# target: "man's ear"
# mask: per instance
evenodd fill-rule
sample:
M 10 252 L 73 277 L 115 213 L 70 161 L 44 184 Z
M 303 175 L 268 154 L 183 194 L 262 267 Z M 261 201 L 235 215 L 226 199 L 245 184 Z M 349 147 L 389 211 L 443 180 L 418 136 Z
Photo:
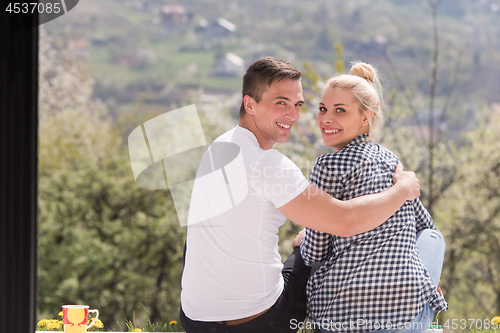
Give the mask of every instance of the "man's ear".
M 363 124 L 364 126 L 369 125 L 371 121 L 373 118 L 373 110 L 369 109 L 368 108 L 365 112 L 365 118 L 363 120 Z
M 245 109 L 248 114 L 253 115 L 255 114 L 253 107 L 253 106 L 256 102 L 255 101 L 251 96 L 247 95 L 246 94 L 243 98 L 243 104 Z

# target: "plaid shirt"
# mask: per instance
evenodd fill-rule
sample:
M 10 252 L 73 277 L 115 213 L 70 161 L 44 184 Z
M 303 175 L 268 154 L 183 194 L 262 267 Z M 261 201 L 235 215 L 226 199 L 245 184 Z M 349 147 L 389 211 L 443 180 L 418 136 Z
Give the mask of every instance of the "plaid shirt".
M 435 313 L 448 308 L 447 303 L 432 284 L 427 271 L 420 260 L 416 244 L 416 234 L 423 229 L 430 228 L 435 229 L 432 218 L 419 199 L 407 202 L 390 218 L 380 226 L 365 233 L 346 238 L 308 229 L 301 245 L 301 253 L 306 264 L 311 266 L 315 263 L 326 260 L 309 280 L 307 287 L 309 320 L 321 323 L 329 323 L 328 329 L 346 332 L 367 332 L 380 325 L 393 325 L 409 322 L 422 311 L 424 305 L 428 302 Z M 391 152 L 378 144 L 369 143 L 367 133 L 357 137 L 338 152 L 326 154 L 319 157 L 311 173 L 310 182 L 340 200 L 348 200 L 359 196 L 380 192 L 392 186 L 393 175 L 399 159 Z

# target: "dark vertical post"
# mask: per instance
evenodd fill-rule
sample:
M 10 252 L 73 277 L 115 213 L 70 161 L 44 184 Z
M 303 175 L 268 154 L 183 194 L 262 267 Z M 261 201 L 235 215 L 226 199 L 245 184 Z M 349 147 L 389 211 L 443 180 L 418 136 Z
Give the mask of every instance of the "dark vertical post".
M 0 12 L 0 332 L 10 333 L 25 332 L 34 332 L 36 323 L 36 248 L 37 176 L 37 142 L 38 118 L 37 113 L 38 77 L 38 18 L 26 18 L 30 20 L 36 20 L 30 29 L 13 33 L 6 13 Z M 1 11 L 5 11 L 3 4 Z

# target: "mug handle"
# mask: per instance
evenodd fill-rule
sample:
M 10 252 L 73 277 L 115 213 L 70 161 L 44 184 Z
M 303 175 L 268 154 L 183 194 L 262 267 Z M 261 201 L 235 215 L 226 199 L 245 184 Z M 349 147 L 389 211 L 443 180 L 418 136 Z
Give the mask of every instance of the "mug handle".
M 95 323 L 97 320 L 99 316 L 99 311 L 96 309 L 92 310 L 87 311 L 90 313 L 92 312 L 96 313 L 96 317 L 95 318 L 90 325 L 87 326 L 87 329 L 91 328 Z

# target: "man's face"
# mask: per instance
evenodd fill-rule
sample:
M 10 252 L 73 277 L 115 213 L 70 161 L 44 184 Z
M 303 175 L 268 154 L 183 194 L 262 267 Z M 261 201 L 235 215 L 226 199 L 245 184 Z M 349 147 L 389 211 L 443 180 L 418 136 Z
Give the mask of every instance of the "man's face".
M 276 141 L 282 143 L 288 140 L 290 131 L 295 122 L 300 118 L 300 109 L 304 102 L 302 92 L 301 80 L 295 80 L 285 79 L 280 81 L 274 82 L 264 90 L 259 103 L 255 102 L 254 98 L 250 98 L 251 102 L 251 109 L 248 116 L 253 116 L 256 129 L 256 136 L 262 149 L 270 149 Z

